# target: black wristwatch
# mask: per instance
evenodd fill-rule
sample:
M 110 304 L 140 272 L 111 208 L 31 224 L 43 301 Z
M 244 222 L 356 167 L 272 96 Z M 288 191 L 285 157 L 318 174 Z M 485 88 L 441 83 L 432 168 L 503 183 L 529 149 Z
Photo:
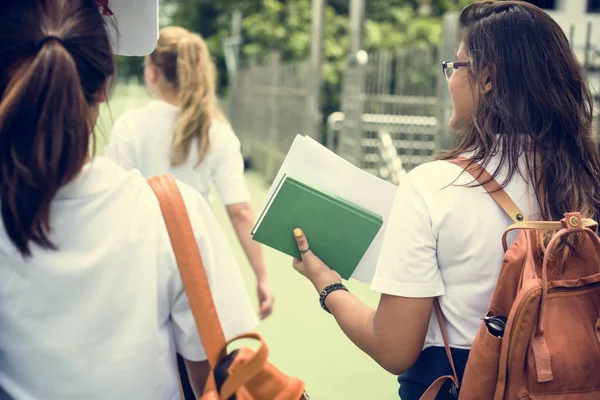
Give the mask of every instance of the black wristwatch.
M 348 291 L 348 289 L 341 283 L 333 283 L 335 284 L 328 285 L 320 294 L 320 303 L 322 308 L 329 313 L 331 313 L 325 303 L 327 296 L 331 293 L 335 291 L 340 290 Z

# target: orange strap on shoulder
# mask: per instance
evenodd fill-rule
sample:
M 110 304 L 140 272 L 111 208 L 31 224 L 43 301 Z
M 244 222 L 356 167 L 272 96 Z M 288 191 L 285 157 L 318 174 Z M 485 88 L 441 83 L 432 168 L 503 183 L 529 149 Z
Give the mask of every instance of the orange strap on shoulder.
M 449 162 L 461 167 L 472 175 L 475 180 L 479 183 L 514 222 L 521 222 L 525 220 L 525 215 L 520 209 L 485 168 L 477 163 L 465 158 L 457 158 L 459 159 L 449 160 Z
M 174 178 L 169 175 L 163 175 L 148 180 L 158 199 L 174 252 L 184 287 L 191 309 L 211 370 L 215 369 L 219 362 L 225 355 L 227 344 L 225 338 L 212 297 L 210 288 L 201 256 L 183 199 Z M 213 374 L 211 373 L 205 387 L 205 393 L 202 399 L 211 400 L 223 400 L 229 398 L 242 386 L 247 383 L 260 372 L 267 361 L 268 349 L 261 336 L 253 333 L 247 333 L 234 338 L 230 342 L 245 338 L 257 340 L 260 344 L 258 351 L 235 373 L 227 378 L 222 387 L 223 394 L 218 394 Z
M 187 294 L 192 313 L 210 366 L 214 369 L 222 357 L 222 353 L 225 349 L 226 342 L 212 297 L 205 270 L 201 256 L 183 199 L 174 178 L 169 175 L 163 175 L 148 180 L 158 199 L 170 238 L 186 294 Z

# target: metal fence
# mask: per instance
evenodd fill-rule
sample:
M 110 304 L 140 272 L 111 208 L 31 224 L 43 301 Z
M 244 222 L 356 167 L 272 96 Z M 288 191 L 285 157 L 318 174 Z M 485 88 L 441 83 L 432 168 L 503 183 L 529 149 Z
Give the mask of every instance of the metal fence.
M 437 150 L 437 139 L 440 129 L 440 100 L 438 94 L 438 48 L 415 48 L 389 52 L 376 53 L 369 56 L 359 53 L 355 61 L 350 64 L 345 72 L 342 99 L 342 110 L 344 117 L 339 134 L 337 151 L 342 156 L 371 173 L 378 174 L 378 168 L 382 155 L 380 149 L 380 133 L 384 131 L 389 134 L 405 169 L 409 170 L 433 157 Z
M 340 112 L 333 113 L 327 120 L 326 145 L 352 163 L 374 174 L 391 180 L 416 166 L 429 160 L 441 151 L 450 148 L 454 140 L 448 125 L 452 110 L 450 98 L 441 70 L 441 61 L 453 59 L 459 40 L 458 13 L 449 13 L 443 18 L 444 40 L 439 47 L 402 49 L 394 52 L 367 53 L 360 51 L 350 60 L 343 74 Z M 263 63 L 252 63 L 238 71 L 236 93 L 231 100 L 235 111 L 232 122 L 242 142 L 244 153 L 269 181 L 273 178 L 296 134 L 306 134 L 320 141 L 321 137 L 319 125 L 314 123 L 314 110 L 319 88 L 312 78 L 310 61 L 283 63 L 276 54 Z M 588 41 L 581 58 L 596 95 L 595 100 L 599 102 L 598 90 L 600 79 L 600 50 Z M 390 158 L 390 142 L 395 149 L 400 161 Z M 600 129 L 597 114 L 594 120 L 594 134 Z M 588 25 L 588 40 L 592 27 Z M 571 27 L 570 37 L 576 28 Z
M 401 168 L 408 170 L 432 158 L 438 149 L 437 140 L 440 130 L 440 100 L 438 94 L 438 48 L 416 48 L 368 55 L 364 52 L 359 52 L 358 57 L 345 69 L 341 101 L 342 113 L 335 113 L 329 121 L 335 120 L 335 126 L 330 131 L 336 134 L 327 136 L 328 145 L 339 154 L 354 164 L 374 174 L 381 176 L 381 162 L 387 156 L 382 153 L 381 139 L 383 131 L 396 149 Z M 243 153 L 268 181 L 274 177 L 294 138 L 299 133 L 321 140 L 321 134 L 311 115 L 318 88 L 311 79 L 311 66 L 309 61 L 282 63 L 278 55 L 274 54 L 262 63 L 252 62 L 237 72 L 236 94 L 229 99 L 233 110 L 232 123 L 241 140 Z M 392 171 L 389 176 L 398 175 Z
M 316 127 L 311 116 L 314 98 L 314 86 L 310 78 L 310 61 L 294 62 L 281 62 L 279 54 L 273 54 L 262 62 L 252 62 L 238 72 L 236 95 L 231 99 L 235 111 L 232 116 L 232 124 L 242 143 L 242 151 L 246 157 L 251 159 L 254 167 L 264 174 L 267 180 L 273 179 L 288 150 L 297 134 L 308 135 L 320 139 L 320 131 L 317 136 Z

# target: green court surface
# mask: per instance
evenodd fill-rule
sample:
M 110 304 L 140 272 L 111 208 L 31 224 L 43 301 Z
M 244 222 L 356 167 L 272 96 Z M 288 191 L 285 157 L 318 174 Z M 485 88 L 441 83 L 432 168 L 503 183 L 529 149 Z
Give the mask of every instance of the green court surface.
M 398 386 L 395 378 L 384 370 L 350 342 L 338 327 L 333 317 L 321 309 L 318 300 L 318 295 L 310 283 L 292 268 L 290 257 L 265 247 L 265 260 L 276 297 L 275 313 L 256 329 L 266 338 L 271 350 L 271 360 L 284 371 L 305 380 L 311 399 L 393 400 L 398 398 L 397 393 Z M 216 196 L 212 206 L 215 213 L 232 245 L 238 259 L 254 304 L 256 304 L 252 271 L 236 238 L 223 207 Z M 251 171 L 247 176 L 247 182 L 252 196 L 254 208 L 258 210 L 268 190 L 261 176 Z M 353 281 L 348 282 L 349 290 L 369 305 L 376 307 L 379 295 L 370 291 L 367 285 Z
M 317 293 L 306 279 L 302 277 L 292 268 L 290 257 L 272 250 L 264 248 L 265 260 L 276 298 L 275 313 L 261 324 L 256 330 L 264 336 L 270 348 L 270 360 L 278 367 L 287 373 L 302 379 L 307 383 L 307 391 L 313 400 L 387 400 L 398 399 L 396 378 L 385 371 L 349 341 L 338 327 L 334 319 L 320 308 Z M 110 133 L 111 121 L 127 109 L 145 104 L 149 99 L 144 89 L 136 85 L 119 85 L 110 100 L 111 118 L 103 106 L 98 129 L 98 155 L 102 150 L 102 144 Z M 238 260 L 253 303 L 256 309 L 255 281 L 253 274 L 220 201 L 215 194 L 212 204 L 215 215 L 221 224 Z M 269 189 L 263 178 L 255 172 L 249 171 L 246 177 L 255 210 L 259 208 Z M 367 304 L 375 307 L 379 296 L 369 290 L 367 285 L 351 281 L 347 284 L 350 290 Z

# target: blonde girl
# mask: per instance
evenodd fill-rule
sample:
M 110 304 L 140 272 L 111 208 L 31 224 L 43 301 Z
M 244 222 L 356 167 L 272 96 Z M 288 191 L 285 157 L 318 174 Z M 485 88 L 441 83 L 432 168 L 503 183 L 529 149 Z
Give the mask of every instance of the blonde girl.
M 145 177 L 168 173 L 192 187 L 208 200 L 213 184 L 226 207 L 229 217 L 257 278 L 257 291 L 261 318 L 265 318 L 272 312 L 274 299 L 267 275 L 260 245 L 252 241 L 250 233 L 255 219 L 244 177 L 244 167 L 239 141 L 225 117 L 218 107 L 215 88 L 216 72 L 206 44 L 201 36 L 180 27 L 168 27 L 161 30 L 158 44 L 154 52 L 146 58 L 144 75 L 147 88 L 156 99 L 143 107 L 126 113 L 116 121 L 106 154 L 126 169 L 139 169 Z

